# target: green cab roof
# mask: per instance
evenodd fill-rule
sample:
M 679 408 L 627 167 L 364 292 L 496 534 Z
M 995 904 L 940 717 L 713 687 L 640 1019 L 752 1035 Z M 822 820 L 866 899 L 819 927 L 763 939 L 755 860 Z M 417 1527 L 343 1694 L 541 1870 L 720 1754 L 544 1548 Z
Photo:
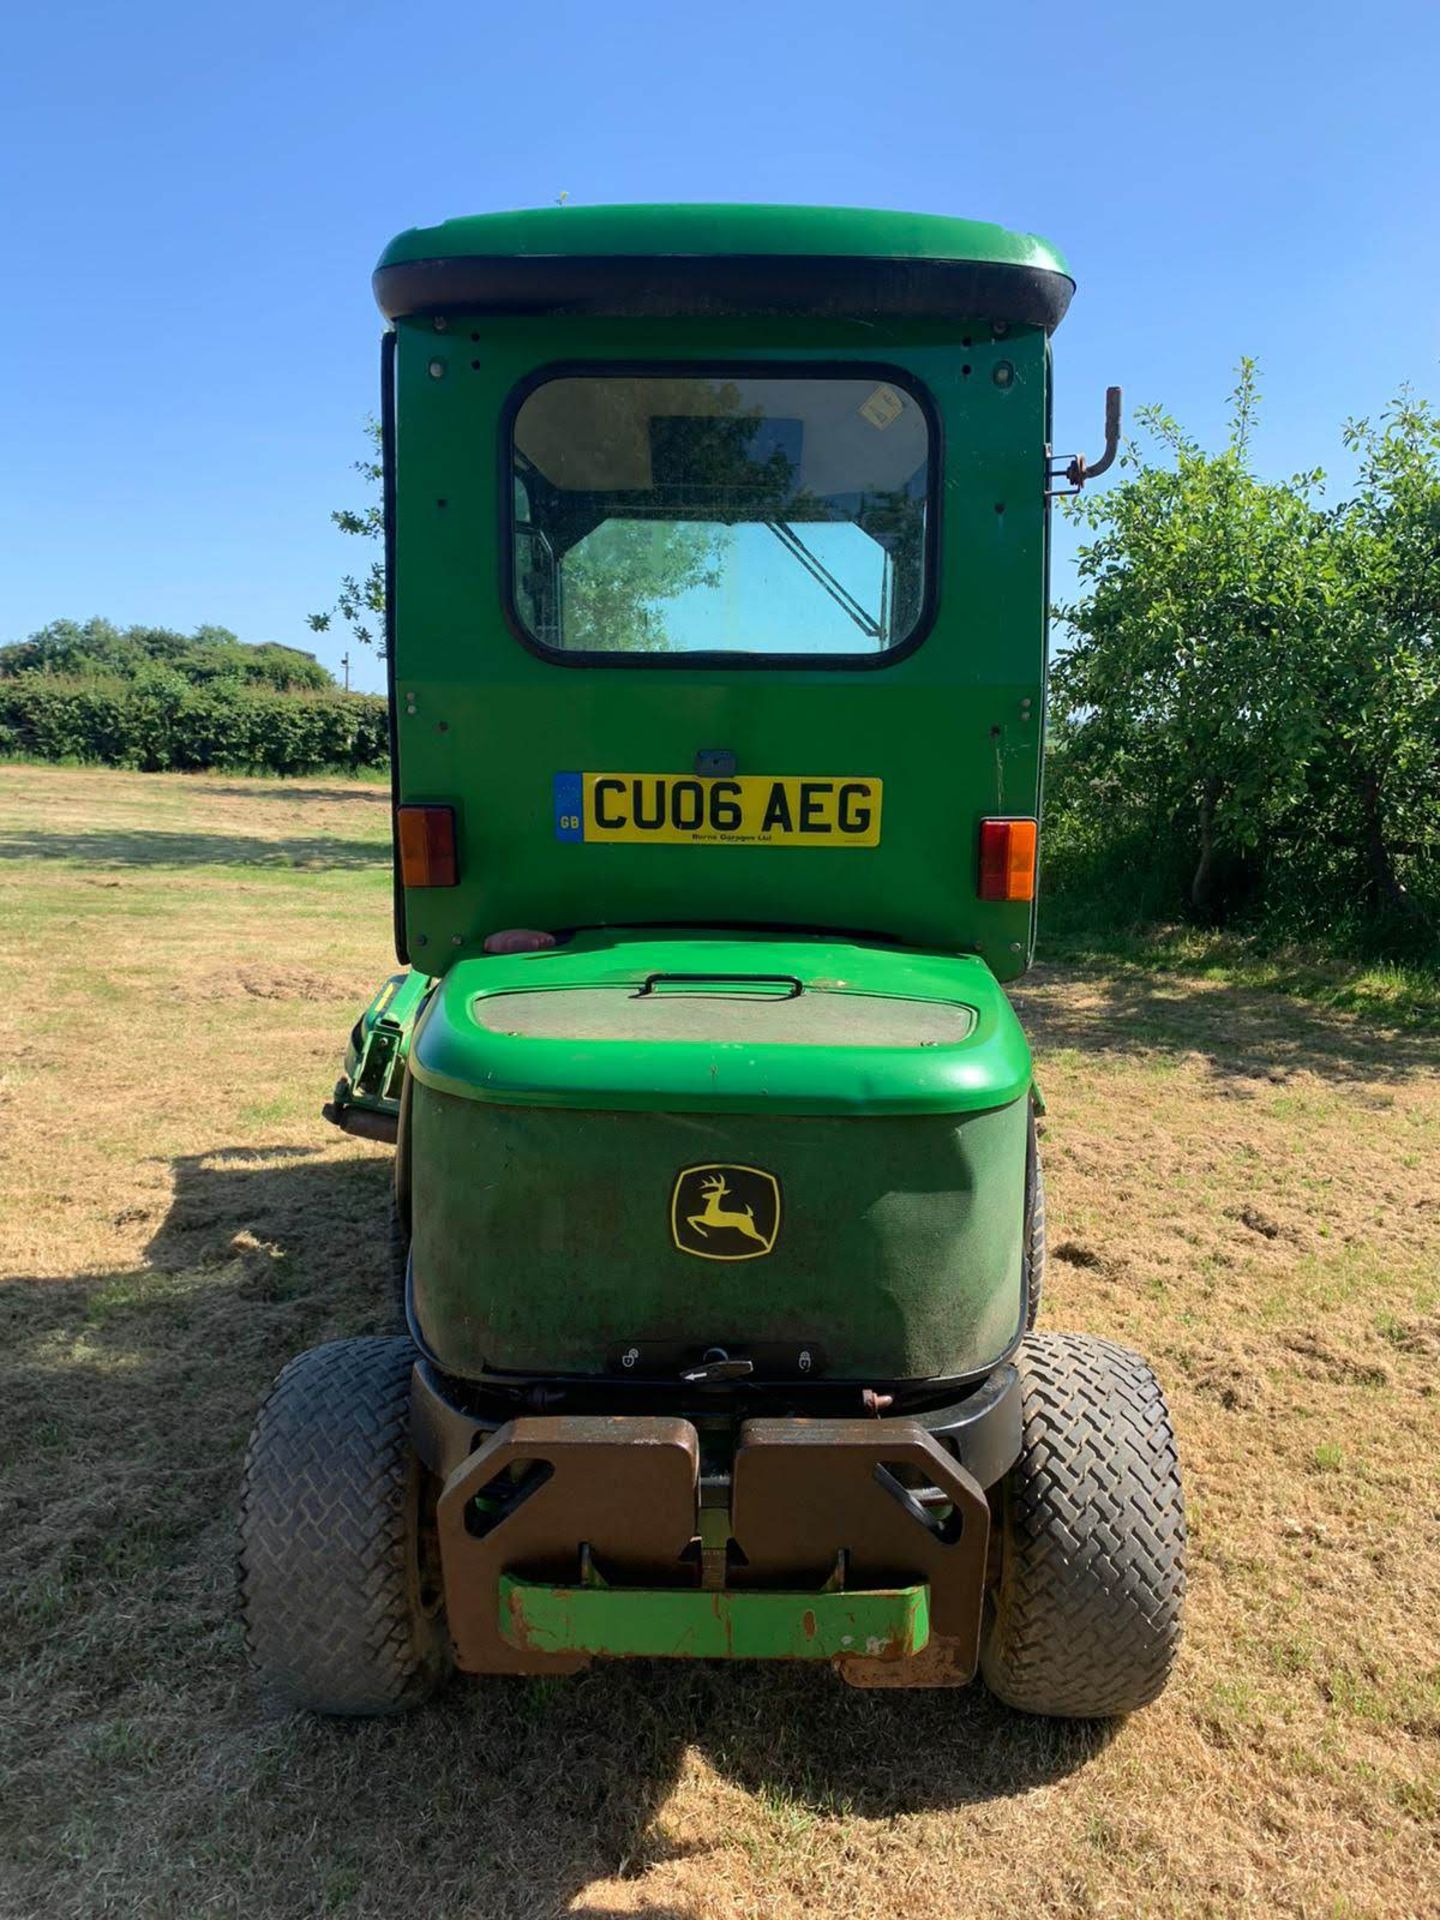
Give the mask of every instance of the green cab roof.
M 933 316 L 1001 320 L 1053 329 L 1063 315 L 1075 285 L 1062 255 L 1041 238 L 995 225 L 939 215 L 850 208 L 767 205 L 683 204 L 675 205 L 560 206 L 468 216 L 401 233 L 383 252 L 374 275 L 376 299 L 390 320 L 448 311 L 671 315 L 720 313 Z

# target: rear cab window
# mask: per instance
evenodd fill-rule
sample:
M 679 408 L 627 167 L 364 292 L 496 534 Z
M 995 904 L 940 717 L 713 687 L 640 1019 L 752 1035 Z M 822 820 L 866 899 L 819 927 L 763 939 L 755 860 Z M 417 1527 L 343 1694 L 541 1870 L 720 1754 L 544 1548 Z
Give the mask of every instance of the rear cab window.
M 510 613 L 532 646 L 567 660 L 786 662 L 881 662 L 921 639 L 933 597 L 936 440 L 928 406 L 911 382 L 891 369 L 755 371 L 686 368 L 647 373 L 606 369 L 561 372 L 533 383 L 510 413 Z

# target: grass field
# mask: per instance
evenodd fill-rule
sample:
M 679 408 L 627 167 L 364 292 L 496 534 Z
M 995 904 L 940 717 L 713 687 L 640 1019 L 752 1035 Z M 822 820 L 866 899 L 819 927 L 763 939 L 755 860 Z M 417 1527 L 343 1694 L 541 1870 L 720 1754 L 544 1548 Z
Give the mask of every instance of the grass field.
M 855 1694 L 813 1671 L 616 1666 L 561 1683 L 460 1684 L 411 1721 L 358 1726 L 265 1716 L 244 1667 L 233 1596 L 233 1507 L 239 1460 L 256 1401 L 287 1355 L 319 1339 L 381 1327 L 386 1151 L 342 1140 L 317 1119 L 354 1014 L 388 965 L 387 796 L 377 787 L 0 767 L 0 1138 L 0 1369 L 0 1915 L 17 1916 L 375 1916 L 375 1920 L 640 1915 L 659 1920 L 1187 1915 L 1405 1916 L 1440 1913 L 1440 1048 L 1426 1025 L 1392 1025 L 1208 968 L 1197 978 L 1127 965 L 1041 966 L 1017 994 L 1044 1084 L 1053 1255 L 1046 1322 L 1115 1334 L 1151 1355 L 1171 1394 L 1189 1483 L 1193 1569 L 1188 1641 L 1170 1692 L 1122 1726 L 1052 1726 L 1003 1712 L 983 1695 Z

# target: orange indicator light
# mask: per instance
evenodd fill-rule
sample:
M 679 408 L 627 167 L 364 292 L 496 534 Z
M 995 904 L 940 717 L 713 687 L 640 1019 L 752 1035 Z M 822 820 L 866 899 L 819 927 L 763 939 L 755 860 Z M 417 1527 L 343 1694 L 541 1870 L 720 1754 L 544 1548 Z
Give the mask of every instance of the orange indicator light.
M 458 882 L 454 809 L 448 806 L 402 805 L 397 810 L 397 835 L 402 883 L 408 888 L 454 887 Z
M 984 901 L 1027 902 L 1034 899 L 1037 843 L 1037 822 L 1031 818 L 982 820 L 980 830 L 979 897 Z

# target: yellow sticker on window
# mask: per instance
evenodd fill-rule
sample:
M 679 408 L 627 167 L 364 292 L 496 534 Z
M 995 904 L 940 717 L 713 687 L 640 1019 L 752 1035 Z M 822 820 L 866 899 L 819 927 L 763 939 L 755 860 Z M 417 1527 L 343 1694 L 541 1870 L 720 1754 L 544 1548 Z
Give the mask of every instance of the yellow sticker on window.
M 887 385 L 880 385 L 860 405 L 859 412 L 871 425 L 880 430 L 887 428 L 899 418 L 904 409 L 903 401 L 893 388 Z
M 633 844 L 718 844 L 849 848 L 874 847 L 880 843 L 883 782 L 875 777 L 831 776 L 743 776 L 712 778 L 670 773 L 557 773 L 554 777 L 555 833 L 560 840 Z

